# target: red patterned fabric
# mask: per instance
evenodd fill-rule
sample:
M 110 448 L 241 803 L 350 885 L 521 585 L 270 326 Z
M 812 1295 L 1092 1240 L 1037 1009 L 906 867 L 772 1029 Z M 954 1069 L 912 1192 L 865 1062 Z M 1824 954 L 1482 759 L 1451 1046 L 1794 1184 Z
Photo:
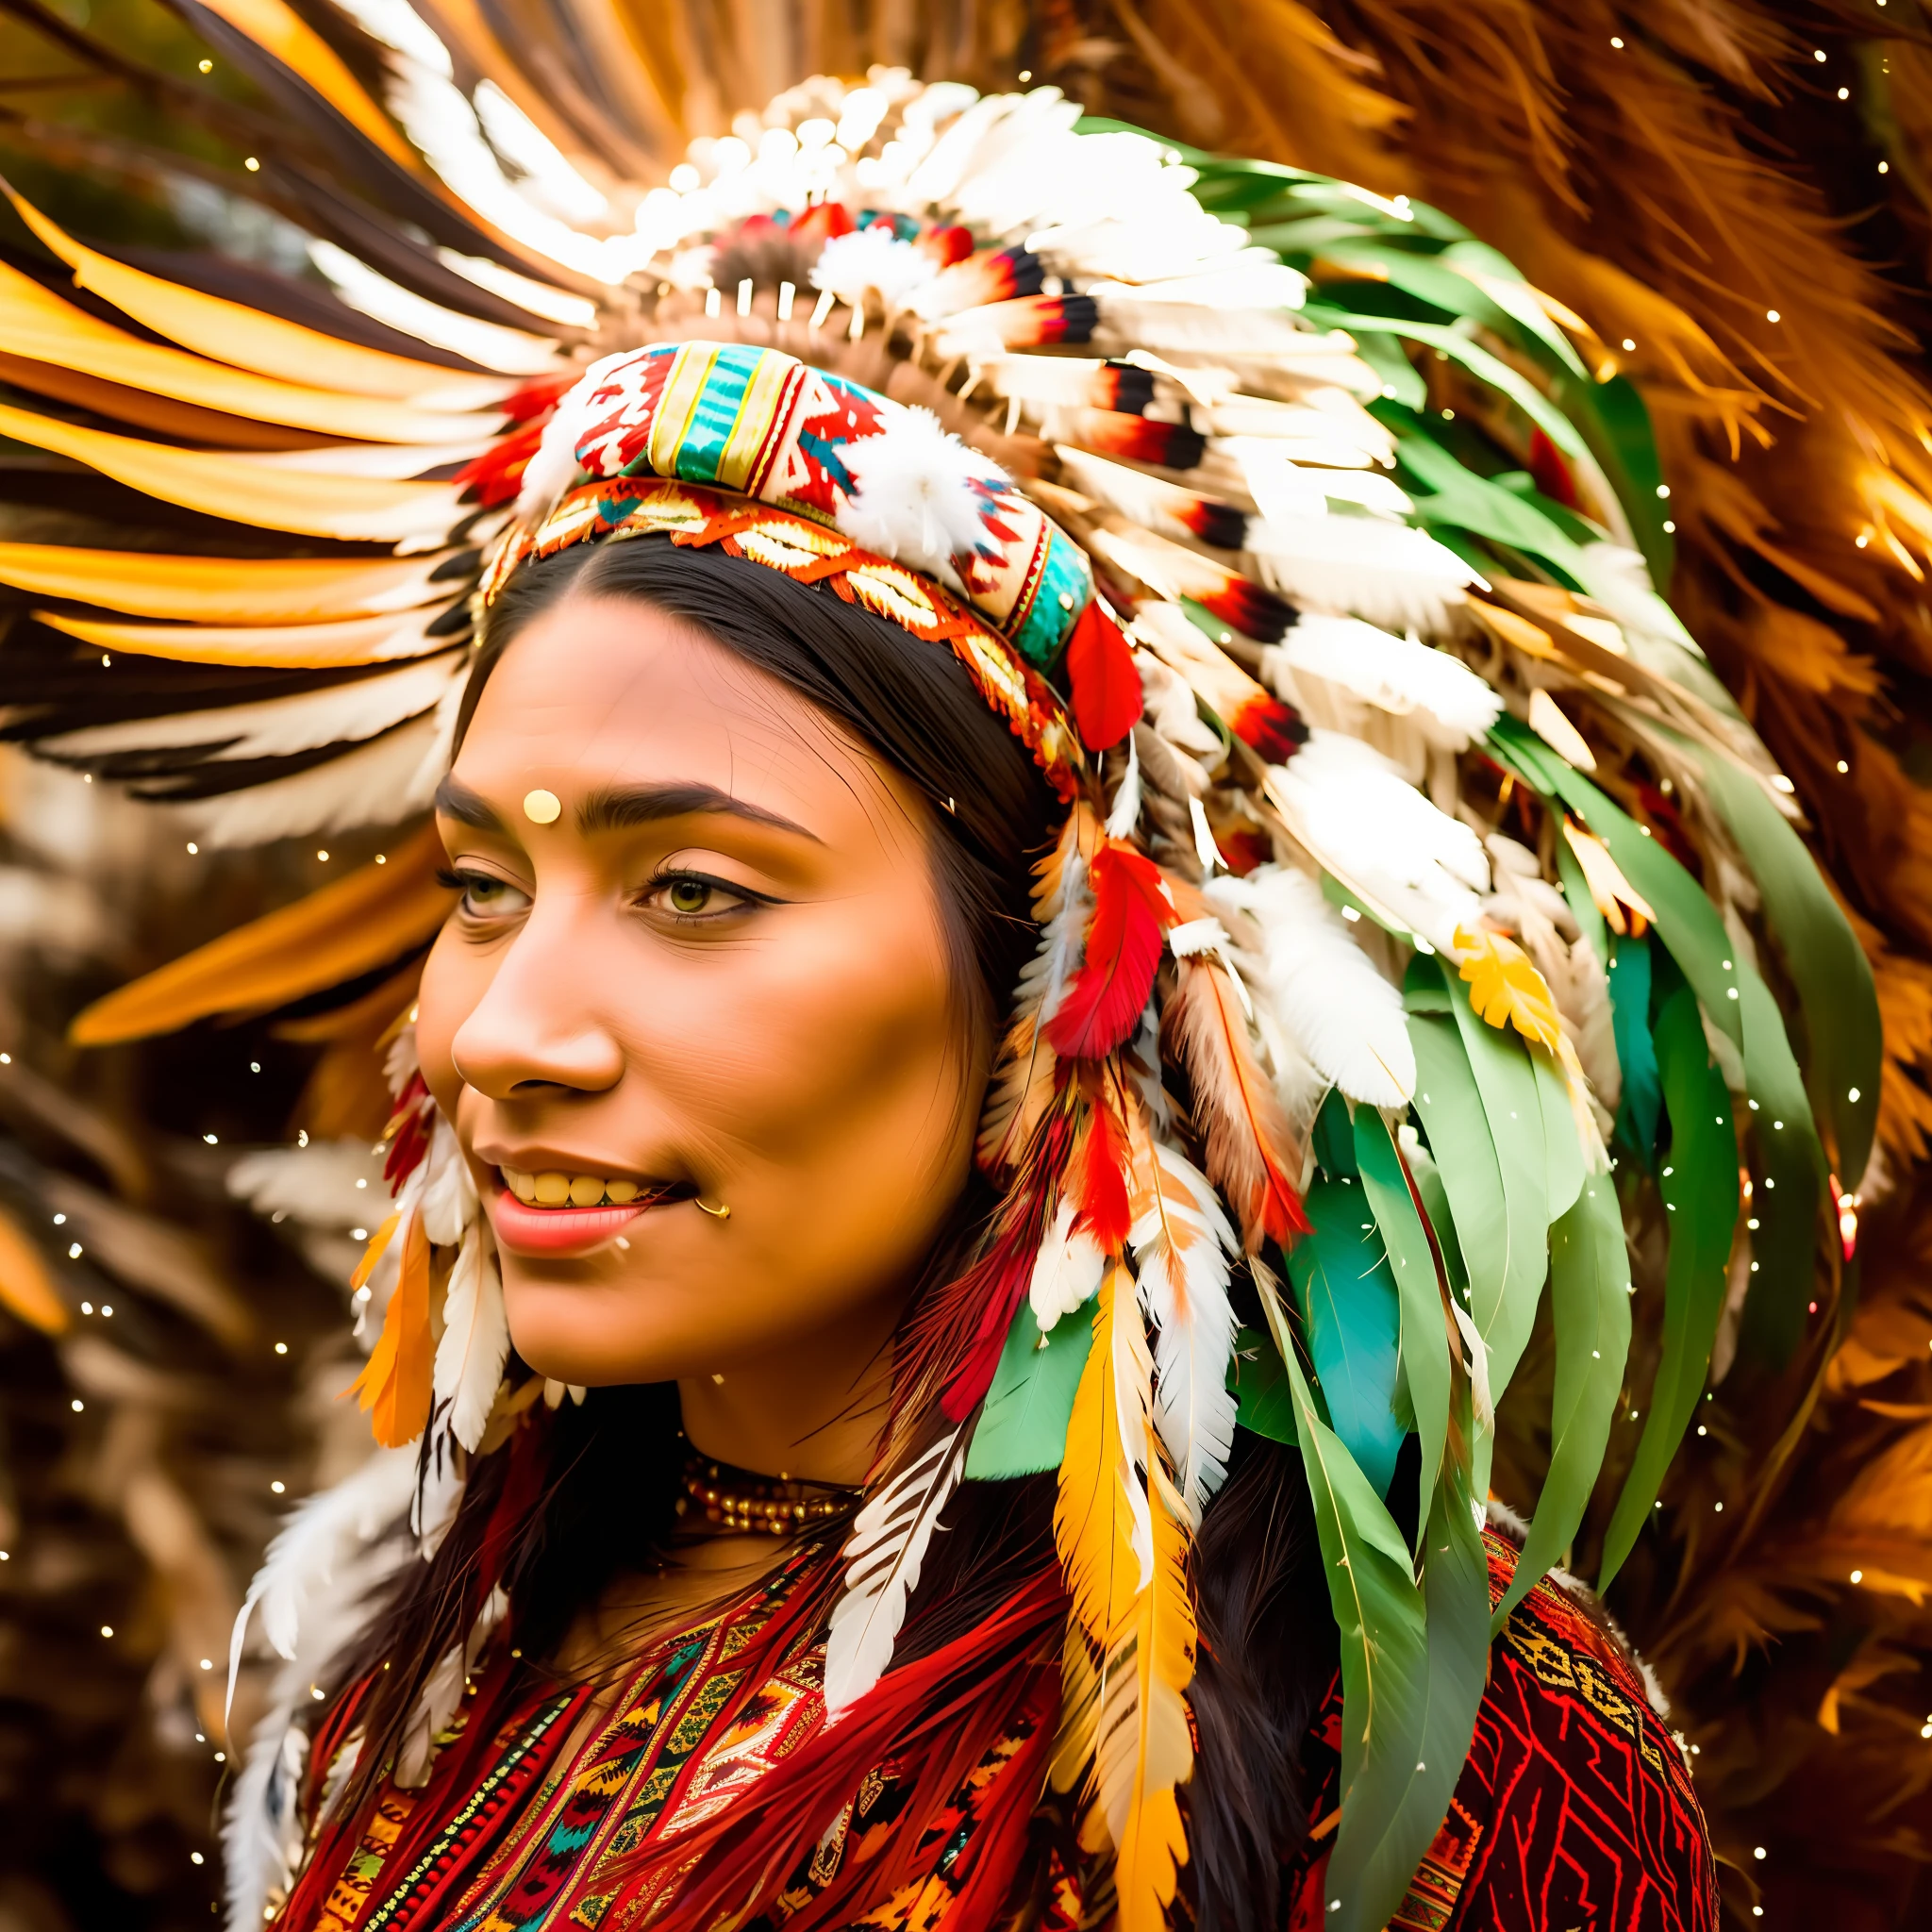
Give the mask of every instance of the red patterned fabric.
M 1389 1932 L 1714 1932 L 1720 1908 L 1704 1822 L 1683 1757 L 1624 1647 L 1574 1600 L 1545 1579 L 1521 1604 L 1495 1646 L 1471 1751 L 1447 1817 Z M 1315 1932 L 1324 1924 L 1323 1881 L 1336 1816 L 1341 1707 L 1339 1679 L 1315 1727 L 1306 1760 L 1311 1790 L 1309 1843 L 1295 1876 L 1288 1932 Z M 1486 1531 L 1492 1602 L 1499 1600 L 1514 1569 L 1517 1550 L 1502 1536 Z

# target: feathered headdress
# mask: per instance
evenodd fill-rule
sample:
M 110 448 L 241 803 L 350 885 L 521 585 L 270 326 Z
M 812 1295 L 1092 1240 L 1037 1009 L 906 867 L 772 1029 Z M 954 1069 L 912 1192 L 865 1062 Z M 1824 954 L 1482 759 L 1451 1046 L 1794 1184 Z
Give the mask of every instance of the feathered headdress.
M 1623 1472 L 1601 1574 L 1612 1574 L 1643 1527 L 1716 1349 L 1797 1350 L 1849 1249 L 1876 1103 L 1878 1024 L 1865 960 L 1795 832 L 1791 791 L 1653 585 L 1669 536 L 1636 393 L 1578 356 L 1574 320 L 1432 209 L 1291 170 L 1215 159 L 1081 114 L 1054 90 L 991 97 L 889 72 L 800 87 L 648 188 L 585 171 L 401 0 L 351 8 L 384 75 L 386 114 L 329 45 L 208 17 L 309 128 L 354 153 L 408 225 L 318 219 L 310 257 L 340 300 L 218 293 L 92 250 L 13 197 L 52 262 L 0 266 L 0 340 L 13 382 L 63 407 L 0 406 L 0 430 L 102 478 L 105 515 L 139 491 L 192 522 L 184 554 L 0 544 L 0 578 L 36 600 L 10 674 L 8 731 L 42 754 L 161 802 L 210 845 L 407 823 L 443 770 L 475 612 L 527 554 L 660 530 L 819 580 L 963 659 L 1069 803 L 1034 885 L 1040 944 L 1018 987 L 978 1144 L 1002 1200 L 983 1255 L 924 1324 L 829 1630 L 825 1700 L 841 1711 L 884 1676 L 928 1541 L 957 1484 L 1055 1470 L 1069 1613 L 1056 1784 L 1084 1800 L 1130 1932 L 1157 1926 L 1177 1886 L 1195 1633 L 1188 1551 L 1242 1426 L 1301 1448 L 1342 1643 L 1344 1798 L 1325 1884 L 1334 1926 L 1381 1926 L 1443 1817 L 1479 1704 L 1489 1603 L 1474 1545 L 1502 1401 L 1545 1308 L 1554 1364 L 1551 1465 L 1503 1613 L 1573 1541 L 1607 1453 Z M 464 1162 L 415 1070 L 406 1018 L 417 958 L 444 911 L 425 834 L 355 875 L 97 1005 L 75 1030 L 96 1041 L 349 989 L 393 1035 L 389 1172 L 398 1196 L 352 1284 L 372 1349 L 358 1387 L 383 1443 L 424 1442 L 415 1526 L 433 1541 L 469 1455 L 515 1424 L 499 1280 Z M 1662 1208 L 1670 1259 L 1657 1374 L 1641 1431 L 1612 1446 L 1632 1329 L 1624 1216 Z M 353 1557 L 347 1507 L 280 1542 L 255 1593 L 292 1657 L 305 1601 Z M 246 1924 L 288 1839 L 274 1824 L 236 1898 Z M 1433 404 L 1417 358 L 1455 364 L 1462 410 Z M 1455 301 L 1464 327 L 1417 318 L 1415 289 Z

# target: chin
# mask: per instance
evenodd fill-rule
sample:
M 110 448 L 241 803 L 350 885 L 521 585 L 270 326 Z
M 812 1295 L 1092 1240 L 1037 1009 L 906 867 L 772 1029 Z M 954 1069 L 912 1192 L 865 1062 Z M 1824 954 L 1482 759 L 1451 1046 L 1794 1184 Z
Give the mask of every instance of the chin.
M 560 1281 L 553 1276 L 523 1277 L 507 1268 L 505 1277 L 505 1304 L 511 1341 L 518 1357 L 534 1372 L 555 1381 L 591 1388 L 674 1379 L 682 1370 L 675 1346 L 658 1346 L 646 1324 L 636 1323 L 634 1307 L 624 1311 L 632 1318 L 621 1325 L 614 1321 L 609 1290 L 581 1281 Z

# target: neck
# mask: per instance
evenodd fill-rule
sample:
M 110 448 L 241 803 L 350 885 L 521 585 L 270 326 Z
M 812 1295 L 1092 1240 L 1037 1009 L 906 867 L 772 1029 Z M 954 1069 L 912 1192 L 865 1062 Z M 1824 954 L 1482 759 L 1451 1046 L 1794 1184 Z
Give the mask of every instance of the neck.
M 787 1342 L 781 1348 L 716 1372 L 679 1379 L 683 1424 L 691 1443 L 705 1457 L 758 1474 L 826 1484 L 859 1485 L 870 1473 L 886 1420 L 891 1389 L 891 1338 L 901 1311 L 896 1298 Z

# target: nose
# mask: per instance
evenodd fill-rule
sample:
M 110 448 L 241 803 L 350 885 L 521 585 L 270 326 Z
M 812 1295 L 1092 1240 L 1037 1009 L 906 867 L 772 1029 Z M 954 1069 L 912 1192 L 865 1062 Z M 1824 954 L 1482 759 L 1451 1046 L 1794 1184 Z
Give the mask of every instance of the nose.
M 456 1032 L 450 1054 L 464 1083 L 493 1100 L 533 1099 L 547 1091 L 604 1092 L 617 1085 L 624 1069 L 623 1047 L 601 1018 L 581 967 L 586 949 L 571 941 L 568 918 L 544 919 L 541 910 L 534 912 L 510 943 L 481 999 Z

